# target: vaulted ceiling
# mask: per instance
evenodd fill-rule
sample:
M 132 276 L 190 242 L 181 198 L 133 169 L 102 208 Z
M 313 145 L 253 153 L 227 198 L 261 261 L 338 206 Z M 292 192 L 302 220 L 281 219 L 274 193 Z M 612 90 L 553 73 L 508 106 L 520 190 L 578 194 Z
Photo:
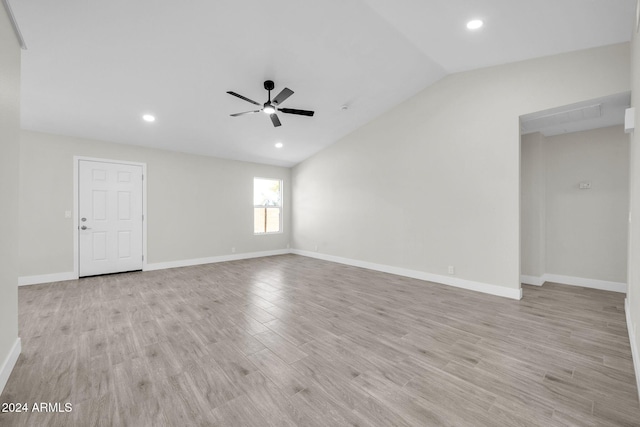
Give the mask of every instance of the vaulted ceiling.
M 22 124 L 25 129 L 226 158 L 286 166 L 296 164 L 450 73 L 543 56 L 629 41 L 635 16 L 635 0 L 360 0 L 269 0 L 192 0 L 185 2 L 166 0 L 107 1 L 67 0 L 11 0 L 11 5 L 28 48 L 22 55 Z M 296 92 L 281 106 L 317 111 L 313 118 L 279 113 L 282 126 L 275 128 L 263 113 L 231 118 L 230 113 L 253 110 L 255 106 L 225 93 L 230 90 L 262 103 L 267 97 L 262 81 L 275 80 L 274 95 L 286 86 Z M 475 18 L 483 19 L 485 26 L 477 31 L 467 31 L 466 22 Z M 146 123 L 140 117 L 147 112 L 156 116 L 156 122 Z M 283 142 L 283 148 L 274 148 L 275 142 Z

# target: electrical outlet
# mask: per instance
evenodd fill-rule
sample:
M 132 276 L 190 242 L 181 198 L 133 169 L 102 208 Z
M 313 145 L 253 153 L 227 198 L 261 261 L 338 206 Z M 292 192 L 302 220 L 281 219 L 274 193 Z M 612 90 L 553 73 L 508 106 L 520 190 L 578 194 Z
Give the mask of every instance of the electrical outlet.
M 318 249 L 318 245 L 315 245 L 314 249 L 317 253 Z
M 66 218 L 71 218 L 72 216 L 72 212 L 70 211 L 65 211 L 64 216 Z
M 448 274 L 453 275 L 455 274 L 455 267 L 451 265 L 449 266 L 448 267 Z
M 290 247 L 290 243 L 287 243 L 286 248 L 289 249 Z
M 232 247 L 231 250 L 232 253 L 235 253 L 236 252 L 236 248 L 234 247 Z

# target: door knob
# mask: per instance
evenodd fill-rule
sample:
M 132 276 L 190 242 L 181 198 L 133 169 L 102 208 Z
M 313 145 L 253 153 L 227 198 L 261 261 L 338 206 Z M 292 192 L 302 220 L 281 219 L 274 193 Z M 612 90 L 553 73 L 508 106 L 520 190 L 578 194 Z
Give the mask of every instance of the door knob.
M 80 227 L 82 231 L 83 230 L 87 230 L 90 229 L 90 228 L 84 225 Z

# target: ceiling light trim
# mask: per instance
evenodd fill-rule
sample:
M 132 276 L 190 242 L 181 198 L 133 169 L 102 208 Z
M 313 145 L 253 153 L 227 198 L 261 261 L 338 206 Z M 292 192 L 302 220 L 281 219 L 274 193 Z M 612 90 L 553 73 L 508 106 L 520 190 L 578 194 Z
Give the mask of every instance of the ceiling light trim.
M 8 15 L 13 29 L 22 50 L 27 50 L 27 47 L 21 32 L 18 25 L 17 21 L 10 5 L 9 0 L 2 0 L 2 2 Z

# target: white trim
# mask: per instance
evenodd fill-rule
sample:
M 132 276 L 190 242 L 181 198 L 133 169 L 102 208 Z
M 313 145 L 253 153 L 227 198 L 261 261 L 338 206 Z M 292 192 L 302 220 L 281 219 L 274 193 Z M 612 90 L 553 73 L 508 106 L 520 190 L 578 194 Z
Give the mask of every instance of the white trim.
M 147 183 L 148 179 L 147 172 L 147 167 L 146 163 L 141 163 L 143 176 L 142 181 L 142 187 L 143 209 L 143 225 L 142 223 L 143 231 L 143 250 L 142 248 L 143 254 L 142 270 L 146 272 L 147 264 L 147 243 L 148 237 L 147 226 L 148 222 L 147 207 Z
M 537 276 L 521 275 L 521 283 L 524 284 L 537 286 L 541 286 L 545 283 L 544 276 Z
M 529 285 L 541 286 L 546 282 L 551 282 L 564 285 L 575 286 L 590 288 L 623 293 L 627 293 L 627 283 L 616 282 L 585 278 L 552 274 L 544 274 L 541 276 L 535 276 L 521 275 L 521 283 Z
M 363 268 L 427 281 L 494 295 L 518 300 L 522 298 L 522 289 L 509 288 L 501 286 L 441 275 L 432 274 L 420 271 L 407 269 L 357 260 L 329 255 L 308 251 L 293 249 L 290 253 Z
M 2 394 L 3 390 L 18 359 L 20 355 L 21 351 L 21 340 L 18 336 L 11 350 L 0 367 L 0 394 Z
M 543 277 L 545 282 L 552 282 L 566 285 L 575 286 L 618 292 L 623 293 L 627 293 L 627 284 L 625 283 L 608 281 L 593 279 L 568 276 L 552 274 L 545 274 Z
M 147 264 L 145 261 L 145 266 L 143 271 L 151 271 L 171 268 L 182 267 L 221 262 L 264 257 L 278 255 L 290 254 L 292 252 L 288 249 L 236 254 L 202 258 Z M 63 273 L 58 273 L 30 276 L 25 276 L 19 277 L 18 285 L 21 286 L 57 282 L 71 280 L 77 280 L 79 276 L 74 272 L 67 272 Z
M 73 230 L 73 271 L 76 279 L 79 278 L 79 250 L 78 245 L 79 235 L 78 228 L 79 224 L 78 221 L 79 199 L 79 170 L 79 162 L 80 158 L 77 156 L 73 156 L 73 210 L 72 214 Z
M 258 177 L 254 176 L 253 181 L 252 194 L 255 194 L 255 181 L 256 179 L 272 181 L 276 181 L 276 180 L 280 182 L 280 206 L 275 206 L 253 205 L 254 209 L 254 213 L 252 216 L 252 224 L 253 224 L 255 212 L 255 208 L 259 208 L 276 207 L 280 209 L 280 220 L 279 231 L 275 232 L 268 232 L 260 233 L 256 233 L 254 228 L 254 236 L 275 235 L 284 233 L 284 179 L 278 178 L 270 178 Z M 254 227 L 254 225 L 251 226 Z
M 27 47 L 21 32 L 14 14 L 10 5 L 9 0 L 2 0 L 3 3 L 8 16 L 14 31 L 19 43 L 22 50 L 26 50 Z
M 147 264 L 145 271 L 150 271 L 174 268 L 191 266 L 214 263 L 255 258 L 265 257 L 277 255 L 282 255 L 291 253 L 290 249 L 281 249 L 279 250 L 263 251 L 259 252 L 245 253 L 226 255 L 202 258 L 181 260 Z
M 630 305 L 629 298 L 625 298 L 625 310 L 627 326 L 628 331 L 633 363 L 635 372 L 637 386 L 639 399 L 640 399 L 640 349 L 636 340 L 636 331 L 633 330 L 633 323 L 631 317 L 629 303 Z
M 32 285 L 37 284 L 56 282 L 78 279 L 77 274 L 73 272 L 65 272 L 63 273 L 57 273 L 40 275 L 28 276 L 23 276 L 18 278 L 18 286 Z
M 142 183 L 143 213 L 143 250 L 142 248 L 143 255 L 142 270 L 147 271 L 147 238 L 148 234 L 147 229 L 148 220 L 147 209 L 147 167 L 146 163 L 107 159 L 82 156 L 73 156 L 73 190 L 74 194 L 73 201 L 73 230 L 74 254 L 73 258 L 75 279 L 79 279 L 79 266 L 78 229 L 79 189 L 78 176 L 79 161 L 92 161 L 106 163 L 112 163 L 136 166 L 141 166 L 143 177 Z

